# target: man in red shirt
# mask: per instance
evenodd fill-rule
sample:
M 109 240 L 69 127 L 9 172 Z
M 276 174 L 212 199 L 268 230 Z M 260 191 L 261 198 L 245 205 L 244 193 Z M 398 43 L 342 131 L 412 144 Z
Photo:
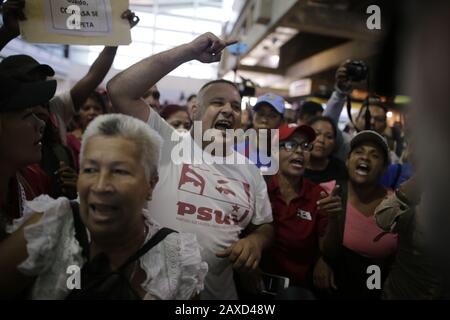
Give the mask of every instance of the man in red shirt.
M 268 190 L 272 206 L 274 221 L 275 241 L 273 247 L 268 251 L 263 260 L 262 269 L 266 272 L 290 278 L 290 286 L 295 286 L 312 288 L 313 278 L 313 270 L 321 255 L 321 248 L 338 243 L 335 230 L 331 230 L 333 226 L 328 227 L 328 219 L 335 219 L 342 210 L 340 197 L 336 195 L 338 187 L 329 195 L 319 186 L 304 178 L 303 176 L 315 136 L 314 130 L 310 126 L 291 124 L 279 127 L 279 173 L 268 180 Z M 314 285 L 319 287 L 326 286 L 317 282 L 323 281 L 318 276 L 314 281 Z M 317 274 L 323 274 L 327 270 L 317 270 Z M 319 261 L 317 268 L 323 268 Z

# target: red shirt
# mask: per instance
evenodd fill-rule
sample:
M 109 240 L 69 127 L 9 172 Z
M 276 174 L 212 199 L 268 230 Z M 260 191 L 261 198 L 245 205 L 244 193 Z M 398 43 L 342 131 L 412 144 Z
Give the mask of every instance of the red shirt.
M 291 201 L 289 205 L 285 203 L 281 195 L 277 178 L 275 175 L 268 184 L 268 191 L 272 206 L 274 222 L 275 239 L 274 244 L 262 262 L 262 269 L 266 272 L 285 276 L 290 278 L 290 284 L 299 285 L 305 285 L 307 275 L 311 270 L 320 254 L 319 245 L 319 237 L 324 235 L 327 223 L 327 219 L 326 215 L 318 210 L 316 203 L 320 198 L 320 192 L 324 190 L 319 186 L 304 178 L 303 179 L 302 186 L 296 198 Z
M 46 173 L 42 170 L 38 164 L 34 164 L 20 170 L 20 175 L 24 178 L 19 180 L 22 185 L 24 189 L 27 200 L 31 200 L 38 196 L 45 194 L 51 194 L 51 183 L 50 179 Z
M 17 219 L 21 217 L 21 197 L 19 183 L 23 188 L 26 200 L 31 200 L 36 197 L 43 194 L 49 194 L 51 190 L 50 184 L 50 180 L 45 172 L 36 164 L 34 164 L 20 170 L 17 175 L 10 179 L 8 190 L 8 197 L 5 203 L 0 202 L 0 208 L 6 215 L 8 222 L 12 222 L 13 219 Z

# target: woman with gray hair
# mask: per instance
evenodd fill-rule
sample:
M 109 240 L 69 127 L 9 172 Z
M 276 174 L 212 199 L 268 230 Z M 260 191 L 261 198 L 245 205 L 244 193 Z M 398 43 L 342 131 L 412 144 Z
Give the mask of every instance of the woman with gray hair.
M 0 256 L 9 258 L 0 260 L 0 296 L 15 297 L 31 284 L 30 299 L 63 299 L 67 298 L 84 299 L 88 298 L 101 299 L 190 299 L 203 289 L 203 281 L 207 271 L 207 264 L 201 261 L 200 250 L 195 235 L 168 231 L 152 221 L 145 207 L 158 180 L 158 166 L 161 140 L 158 134 L 141 121 L 124 115 L 111 114 L 100 116 L 90 123 L 83 136 L 80 158 L 80 173 L 78 181 L 79 204 L 65 198 L 53 199 L 47 196 L 41 196 L 26 204 L 25 216 L 14 223 L 12 235 L 0 243 Z M 122 284 L 102 291 L 108 284 L 118 282 Z M 100 281 L 99 269 L 108 270 Z M 117 292 L 117 286 L 126 292 Z

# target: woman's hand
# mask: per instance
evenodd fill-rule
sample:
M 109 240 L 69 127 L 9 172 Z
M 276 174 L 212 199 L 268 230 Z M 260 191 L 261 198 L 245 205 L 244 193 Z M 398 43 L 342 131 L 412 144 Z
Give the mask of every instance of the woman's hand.
M 317 208 L 327 214 L 328 218 L 337 218 L 343 211 L 342 204 L 342 200 L 338 194 L 340 190 L 340 186 L 336 185 L 332 191 L 330 195 L 328 195 L 323 190 L 320 194 L 321 198 L 317 203 Z

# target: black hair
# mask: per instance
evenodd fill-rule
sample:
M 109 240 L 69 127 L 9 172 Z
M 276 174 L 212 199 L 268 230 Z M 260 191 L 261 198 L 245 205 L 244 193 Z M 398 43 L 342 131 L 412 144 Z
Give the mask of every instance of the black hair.
M 298 119 L 301 119 L 305 117 L 306 116 L 316 116 L 318 112 L 321 112 L 321 114 L 324 110 L 321 104 L 311 101 L 306 101 L 301 105 L 300 110 L 298 114 Z
M 107 113 L 107 109 L 105 101 L 103 95 L 97 91 L 93 91 L 88 97 L 88 99 L 90 98 L 92 99 L 101 106 L 101 107 L 103 114 L 105 114 Z
M 309 120 L 307 124 L 310 126 L 311 126 L 317 122 L 321 121 L 328 122 L 331 126 L 333 130 L 333 135 L 336 140 L 337 136 L 337 127 L 333 119 L 327 116 L 315 116 Z
M 160 115 L 163 119 L 167 120 L 173 114 L 180 111 L 185 112 L 189 117 L 189 113 L 187 107 L 174 104 L 171 104 L 166 106 L 161 110 Z

